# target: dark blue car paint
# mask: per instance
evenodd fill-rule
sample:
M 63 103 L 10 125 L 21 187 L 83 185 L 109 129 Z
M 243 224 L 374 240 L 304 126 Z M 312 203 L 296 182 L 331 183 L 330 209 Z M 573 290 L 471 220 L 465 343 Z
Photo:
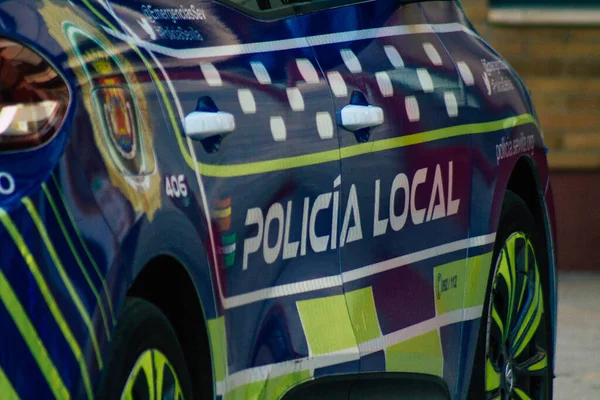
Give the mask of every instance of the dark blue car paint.
M 0 170 L 14 176 L 17 190 L 9 196 L 0 196 L 0 206 L 15 224 L 39 270 L 32 271 L 13 235 L 0 226 L 3 272 L 48 351 L 49 356 L 72 398 L 87 397 L 79 362 L 87 364 L 93 390 L 97 392 L 102 370 L 87 328 L 56 267 L 52 251 L 56 252 L 91 318 L 103 362 L 108 357 L 109 341 L 99 307 L 108 317 L 109 334 L 128 290 L 145 265 L 160 255 L 172 256 L 185 266 L 199 295 L 207 321 L 224 318 L 226 374 L 247 377 L 250 370 L 261 376 L 265 367 L 303 360 L 310 364 L 312 355 L 297 302 L 333 297 L 371 286 L 381 332 L 384 336 L 436 318 L 434 267 L 492 252 L 493 242 L 411 262 L 404 267 L 345 281 L 357 269 L 461 240 L 495 234 L 505 188 L 516 161 L 523 155 L 535 161 L 543 191 L 548 177 L 542 138 L 534 122 L 479 134 L 454 135 L 380 151 L 374 149 L 344 156 L 360 146 L 358 136 L 337 124 L 340 109 L 350 103 L 354 91 L 360 92 L 369 104 L 383 108 L 386 122 L 370 132 L 368 144 L 460 125 L 486 123 L 534 113 L 520 79 L 507 67 L 497 73 L 514 88 L 504 93 L 488 93 L 484 82 L 485 62 L 504 62 L 478 35 L 456 30 L 381 36 L 382 27 L 443 25 L 470 26 L 455 2 L 402 3 L 379 0 L 267 20 L 255 19 L 219 2 L 182 2 L 175 6 L 202 8 L 205 19 L 164 23 L 199 33 L 203 41 L 153 40 L 138 22 L 145 18 L 141 6 L 170 7 L 168 3 L 61 1 L 0 2 L 1 34 L 35 48 L 64 75 L 73 97 L 62 128 L 52 141 L 39 149 L 0 156 Z M 144 127 L 154 150 L 156 169 L 146 194 L 115 185 L 115 173 L 102 156 L 86 102 L 91 92 L 89 83 L 83 81 L 78 60 L 57 27 L 64 22 L 99 28 L 97 32 L 131 67 L 123 73 L 132 75 L 146 105 Z M 375 181 L 380 183 L 379 219 L 389 218 L 389 187 L 400 172 L 411 179 L 419 169 L 427 168 L 427 179 L 415 201 L 419 208 L 428 208 L 434 172 L 439 165 L 446 196 L 451 185 L 454 199 L 461 199 L 456 214 L 416 225 L 410 218 L 398 233 L 388 226 L 385 235 L 374 237 Z M 247 210 L 257 208 L 265 218 L 274 203 L 280 203 L 290 226 L 289 242 L 301 241 L 305 198 L 312 208 L 318 195 L 332 193 L 327 208 L 317 214 L 315 234 L 330 236 L 325 252 L 314 252 L 308 238 L 306 254 L 283 259 L 283 251 L 269 264 L 262 249 L 248 255 L 248 267 L 243 269 L 245 241 L 257 235 L 257 224 L 247 224 Z M 0 366 L 21 398 L 50 398 L 52 382 L 47 382 L 3 302 L 0 311 L 5 334 L 0 355 Z M 478 317 L 440 326 L 439 335 L 443 357 L 443 377 L 454 399 L 466 397 L 479 329 Z M 201 97 L 209 96 L 217 109 L 234 114 L 237 129 L 221 138 L 217 148 L 183 138 L 182 117 L 195 110 Z M 331 375 L 386 371 L 385 350 L 369 351 L 358 345 L 356 354 L 338 359 L 331 355 L 313 369 L 313 378 Z M 357 192 L 363 239 L 333 246 L 332 220 L 337 219 L 338 239 L 352 187 Z M 74 355 L 36 280 L 35 274 L 41 274 L 81 349 L 81 358 Z M 535 136 L 535 149 L 498 160 L 498 144 L 521 136 Z M 49 250 L 20 199 L 29 197 L 50 235 L 54 250 Z M 189 189 L 187 198 L 167 197 L 164 177 L 183 175 Z M 328 84 L 327 72 L 338 71 L 346 83 L 348 96 L 336 97 Z M 316 113 L 328 113 L 333 123 L 333 137 L 323 140 L 317 132 Z M 275 141 L 269 129 L 272 115 L 284 118 L 286 130 L 285 141 Z M 225 265 L 220 240 L 236 233 L 233 264 Z M 351 73 L 340 56 L 341 49 L 351 49 L 361 64 L 362 72 Z M 298 86 L 303 96 L 303 111 L 290 110 L 286 89 Z M 243 113 L 237 89 L 251 90 L 257 113 Z M 227 198 L 232 209 L 228 228 L 217 218 L 208 219 Z M 412 95 L 420 106 L 420 121 L 409 121 L 403 100 Z M 306 59 L 315 69 L 319 81 L 307 83 L 295 60 Z M 392 45 L 402 53 L 405 69 L 394 68 L 383 47 Z M 200 65 L 210 63 L 219 71 L 222 85 L 210 85 Z M 416 70 L 429 69 L 435 92 L 424 94 Z M 375 75 L 385 71 L 392 81 L 393 95 L 385 97 Z M 103 301 L 99 305 L 77 264 L 80 257 Z M 259 61 L 269 73 L 270 83 L 260 84 L 250 66 Z M 340 156 L 302 165 L 302 157 L 327 152 Z M 421 44 L 430 43 L 441 57 L 441 65 L 433 65 Z M 457 64 L 467 62 L 475 84 L 466 86 Z M 285 286 L 302 282 L 318 285 L 310 290 L 285 293 Z M 450 117 L 443 93 L 453 94 L 459 115 Z M 261 245 L 276 245 L 278 233 L 272 230 Z M 346 40 L 330 38 L 342 32 L 360 32 L 366 36 L 349 34 Z M 284 159 L 272 170 L 260 163 Z M 121 37 L 138 35 L 131 48 Z M 337 218 L 330 206 L 338 192 Z M 101 276 L 94 275 L 90 264 L 97 264 Z M 61 233 L 63 223 L 71 242 Z M 56 206 L 60 218 L 56 218 L 51 202 Z M 291 44 L 283 50 L 280 40 Z M 101 290 L 104 279 L 109 293 Z M 40 187 L 45 182 L 49 196 Z

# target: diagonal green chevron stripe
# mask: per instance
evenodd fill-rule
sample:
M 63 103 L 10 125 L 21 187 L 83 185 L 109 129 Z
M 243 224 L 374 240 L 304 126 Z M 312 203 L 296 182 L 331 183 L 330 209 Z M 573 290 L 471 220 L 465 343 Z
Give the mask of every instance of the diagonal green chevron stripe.
M 100 280 L 102 283 L 103 288 L 107 301 L 109 309 L 109 313 L 111 316 L 113 325 L 116 324 L 111 297 L 104 276 L 101 272 L 95 260 L 91 254 L 88 247 L 86 243 L 81 236 L 69 207 L 63 194 L 60 186 L 55 176 L 51 175 L 53 181 L 59 195 L 59 197 L 68 216 L 72 226 L 78 238 L 80 243 Z
M 105 311 L 103 302 L 98 292 L 87 271 L 72 242 L 69 234 L 64 224 L 53 199 L 45 183 L 42 186 L 43 191 L 59 224 L 61 230 L 74 257 L 88 285 L 92 291 L 94 296 L 96 299 L 107 337 L 110 341 L 110 329 Z
M 18 330 L 31 352 L 50 388 L 54 396 L 58 399 L 69 399 L 70 395 L 56 367 L 52 361 L 47 350 L 23 307 L 3 272 L 0 269 L 0 299 L 10 314 Z M 4 389 L 2 386 L 2 380 L 0 376 L 0 387 Z M 6 394 L 3 390 L 2 395 L 4 399 Z
M 13 221 L 4 209 L 0 208 L 0 221 L 10 235 L 25 261 L 50 311 L 73 353 L 79 365 L 88 399 L 94 397 L 88 370 L 80 347 L 57 304 L 48 285 L 39 269 L 38 265 Z M 64 384 L 57 377 L 58 372 L 54 373 L 54 364 L 47 365 L 50 360 L 40 339 L 11 288 L 2 274 L 5 282 L 5 290 L 0 288 L 0 297 L 9 296 L 4 303 L 10 305 L 11 315 L 19 327 L 20 331 L 44 375 L 51 385 L 56 385 L 56 391 L 60 394 L 63 390 Z M 67 392 L 65 396 L 55 396 L 59 398 L 70 398 Z
M 88 330 L 94 351 L 96 355 L 97 361 L 100 369 L 102 369 L 102 355 L 98 343 L 95 330 L 89 314 L 84 305 L 79 294 L 70 279 L 56 251 L 44 224 L 31 200 L 26 196 L 22 201 L 29 213 L 47 249 L 49 254 L 52 259 L 59 274 L 82 319 Z
M 0 365 L 0 391 L 4 400 L 19 400 L 20 398 L 18 394 L 2 368 Z

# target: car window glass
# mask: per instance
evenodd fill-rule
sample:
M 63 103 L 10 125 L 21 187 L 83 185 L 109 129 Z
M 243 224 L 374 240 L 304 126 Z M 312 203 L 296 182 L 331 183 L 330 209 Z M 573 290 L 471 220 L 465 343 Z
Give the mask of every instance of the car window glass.
M 310 11 L 312 5 L 315 10 L 320 10 L 357 3 L 365 0 L 220 0 L 224 3 L 230 4 L 251 14 L 268 11 L 279 11 L 279 13 L 288 14 L 286 13 L 293 14 L 294 10 L 294 6 L 302 6 L 303 11 Z M 400 0 L 400 3 L 410 3 L 418 0 Z

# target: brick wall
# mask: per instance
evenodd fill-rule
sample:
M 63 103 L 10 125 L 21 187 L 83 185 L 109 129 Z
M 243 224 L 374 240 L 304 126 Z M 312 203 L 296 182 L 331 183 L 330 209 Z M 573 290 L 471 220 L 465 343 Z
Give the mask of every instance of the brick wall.
M 524 80 L 531 93 L 539 115 L 549 152 L 549 161 L 551 169 L 587 170 L 600 169 L 600 25 L 596 28 L 574 27 L 537 27 L 496 25 L 488 23 L 487 18 L 488 9 L 486 0 L 461 0 L 466 12 L 480 34 L 502 55 L 506 58 Z

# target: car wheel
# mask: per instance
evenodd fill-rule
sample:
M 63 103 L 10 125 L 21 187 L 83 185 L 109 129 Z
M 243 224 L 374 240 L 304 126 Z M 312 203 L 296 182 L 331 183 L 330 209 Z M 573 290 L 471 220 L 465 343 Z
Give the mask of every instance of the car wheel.
M 472 380 L 480 380 L 471 385 L 471 397 L 487 399 L 551 399 L 552 382 L 551 367 L 552 352 L 546 309 L 546 300 L 538 262 L 543 250 L 540 234 L 536 231 L 535 221 L 525 202 L 513 192 L 507 192 L 502 209 L 499 227 L 497 233 L 489 287 L 487 293 Z M 482 390 L 486 395 L 481 396 Z
M 165 315 L 153 304 L 138 298 L 128 298 L 119 317 L 113 341 L 110 359 L 100 392 L 99 399 L 125 399 L 129 400 L 156 399 L 172 399 L 179 400 L 192 398 L 191 385 L 183 354 L 174 330 Z

